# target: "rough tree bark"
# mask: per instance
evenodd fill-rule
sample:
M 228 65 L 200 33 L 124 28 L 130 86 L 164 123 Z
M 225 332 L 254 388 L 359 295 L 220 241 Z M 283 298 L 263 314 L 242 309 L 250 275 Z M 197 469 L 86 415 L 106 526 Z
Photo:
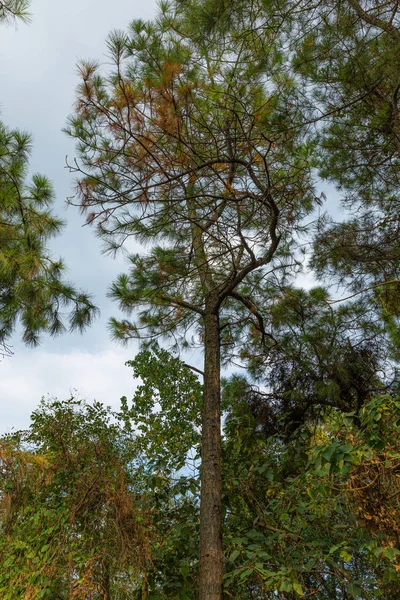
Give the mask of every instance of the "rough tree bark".
M 220 343 L 219 310 L 217 299 L 210 297 L 206 303 L 206 308 L 204 320 L 204 346 L 205 350 L 204 367 L 204 399 L 202 421 L 202 446 L 200 524 L 200 559 L 199 596 L 200 600 L 221 600 L 223 596 L 223 560 L 222 537 L 222 513 L 221 500 L 222 494 L 221 471 L 220 364 Z

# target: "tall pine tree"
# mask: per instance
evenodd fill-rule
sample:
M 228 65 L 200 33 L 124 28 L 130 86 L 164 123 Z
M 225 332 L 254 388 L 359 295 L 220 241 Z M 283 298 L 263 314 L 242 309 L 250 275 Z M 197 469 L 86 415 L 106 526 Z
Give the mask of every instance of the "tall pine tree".
M 265 346 L 272 342 L 253 297 L 259 288 L 273 289 L 273 279 L 288 277 L 299 265 L 298 232 L 304 228 L 304 218 L 313 210 L 316 200 L 310 175 L 311 146 L 304 144 L 297 130 L 290 126 L 293 120 L 291 98 L 295 82 L 281 75 L 279 50 L 272 43 L 261 65 L 253 63 L 253 49 L 228 38 L 199 41 L 188 33 L 185 19 L 165 5 L 155 22 L 133 21 L 127 33 L 112 33 L 108 42 L 113 68 L 105 75 L 96 63 L 83 63 L 75 113 L 70 119 L 68 132 L 78 140 L 79 161 L 70 165 L 76 174 L 79 205 L 112 253 L 133 239 L 143 245 L 139 253 L 129 255 L 130 270 L 115 281 L 110 293 L 123 310 L 133 314 L 133 320 L 111 320 L 113 336 L 126 341 L 137 337 L 148 341 L 163 335 L 183 346 L 193 343 L 204 348 L 204 392 L 202 421 L 199 597 L 203 600 L 221 600 L 223 571 L 221 495 L 221 429 L 220 384 L 221 341 L 226 335 L 234 346 L 236 333 L 259 329 Z

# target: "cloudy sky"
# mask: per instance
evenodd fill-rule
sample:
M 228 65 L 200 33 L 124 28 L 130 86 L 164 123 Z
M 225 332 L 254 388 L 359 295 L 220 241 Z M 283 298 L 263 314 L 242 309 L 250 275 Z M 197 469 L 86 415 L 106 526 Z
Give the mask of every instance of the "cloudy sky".
M 66 398 L 75 390 L 80 397 L 91 401 L 95 399 L 117 408 L 122 395 L 131 396 L 135 386 L 130 370 L 123 364 L 135 355 L 137 347 L 134 343 L 125 349 L 110 341 L 106 323 L 111 315 L 118 316 L 118 310 L 106 297 L 107 289 L 118 273 L 124 270 L 123 257 L 114 260 L 101 254 L 100 244 L 73 207 L 66 208 L 65 199 L 72 194 L 73 179 L 65 167 L 65 157 L 74 158 L 74 143 L 61 132 L 74 101 L 74 91 L 78 83 L 76 64 L 79 59 L 107 61 L 105 40 L 112 29 L 123 29 L 135 18 L 150 19 L 156 13 L 156 0 L 115 0 L 111 3 L 105 0 L 70 0 L 64 3 L 57 0 L 31 0 L 32 23 L 0 27 L 0 118 L 10 127 L 31 131 L 35 145 L 31 162 L 32 172 L 41 172 L 53 181 L 57 195 L 56 212 L 66 220 L 67 225 L 62 235 L 53 242 L 52 249 L 55 256 L 62 256 L 69 268 L 68 277 L 76 285 L 92 293 L 103 315 L 82 337 L 78 334 L 66 334 L 56 339 L 44 338 L 40 347 L 35 349 L 23 347 L 17 334 L 12 341 L 14 357 L 0 361 L 0 432 L 27 427 L 31 413 L 37 406 L 42 396 Z M 301 285 L 309 288 L 314 282 L 311 274 L 302 278 Z M 336 193 L 325 184 L 322 189 L 329 194 L 330 209 Z M 187 357 L 194 365 L 198 363 L 200 355 Z
M 134 345 L 123 349 L 111 342 L 106 328 L 109 316 L 117 314 L 117 309 L 105 297 L 107 288 L 116 275 L 123 270 L 123 261 L 104 257 L 92 231 L 82 225 L 82 220 L 73 207 L 65 208 L 65 198 L 71 194 L 72 182 L 71 176 L 65 168 L 65 156 L 74 157 L 74 144 L 61 132 L 74 100 L 74 90 L 77 84 L 76 63 L 81 58 L 106 60 L 105 40 L 110 30 L 125 28 L 130 21 L 136 18 L 149 19 L 155 14 L 156 0 L 112 0 L 70 0 L 64 3 L 57 0 L 31 0 L 32 23 L 28 25 L 0 27 L 0 118 L 10 127 L 31 131 L 33 136 L 34 146 L 31 164 L 33 172 L 42 172 L 53 181 L 57 196 L 56 212 L 67 221 L 67 227 L 53 245 L 54 254 L 62 256 L 69 267 L 68 278 L 80 287 L 93 293 L 102 312 L 102 317 L 83 336 L 67 334 L 55 340 L 44 338 L 40 348 L 25 348 L 19 341 L 17 334 L 12 341 L 14 356 L 0 362 L 0 432 L 22 428 L 29 424 L 29 415 L 44 395 L 56 396 L 60 399 L 68 398 L 72 390 L 77 390 L 80 396 L 89 400 L 96 399 L 117 408 L 120 395 L 131 396 L 134 386 L 130 371 L 124 364 L 137 350 Z

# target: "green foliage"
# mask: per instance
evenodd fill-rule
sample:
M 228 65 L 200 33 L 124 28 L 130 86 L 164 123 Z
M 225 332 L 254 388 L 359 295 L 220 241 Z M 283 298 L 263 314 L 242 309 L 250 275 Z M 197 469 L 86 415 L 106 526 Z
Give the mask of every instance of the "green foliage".
M 95 598 L 156 598 L 187 599 L 196 597 L 197 581 L 199 509 L 198 430 L 202 386 L 184 363 L 158 348 L 153 353 L 143 352 L 130 362 L 135 376 L 143 379 L 130 405 L 123 397 L 120 413 L 113 413 L 96 402 L 92 406 L 77 400 L 43 402 L 39 409 L 33 413 L 30 429 L 2 439 L 0 444 L 2 468 L 0 522 L 1 533 L 0 556 L 0 595 L 6 599 L 26 598 L 28 591 L 30 599 L 91 597 Z
M 182 7 L 163 5 L 155 22 L 134 21 L 126 33 L 113 32 L 107 42 L 113 66 L 107 76 L 95 63 L 82 64 L 76 112 L 69 120 L 68 133 L 76 139 L 81 165 L 70 167 L 78 176 L 77 192 L 81 207 L 111 252 L 118 251 L 131 236 L 147 246 L 146 250 L 129 257 L 129 272 L 118 276 L 109 294 L 132 319 L 110 321 L 113 337 L 127 341 L 134 336 L 146 341 L 163 334 L 181 344 L 196 343 L 207 300 L 214 294 L 225 300 L 232 290 L 245 294 L 266 274 L 266 265 L 273 263 L 283 274 L 299 245 L 296 234 L 303 226 L 300 221 L 312 211 L 316 200 L 310 170 L 312 145 L 291 128 L 293 82 L 280 77 L 276 56 L 272 53 L 268 61 L 268 80 L 252 62 L 253 50 L 243 43 L 239 51 L 234 40 L 203 42 L 190 30 Z M 232 295 L 220 308 L 229 316 L 241 300 Z M 259 269 L 259 278 L 250 275 Z
M 145 571 L 144 565 L 150 560 L 151 510 L 135 476 L 135 470 L 131 462 L 134 458 L 130 438 L 111 420 L 112 414 L 98 403 L 91 406 L 72 398 L 65 402 L 54 401 L 44 402 L 33 414 L 30 430 L 1 439 L 1 465 L 2 466 L 0 528 L 0 595 L 4 600 L 90 597 L 98 599 L 108 597 L 129 598 L 142 587 L 141 573 Z
M 29 10 L 30 4 L 30 0 L 0 0 L 0 23 L 8 23 L 12 22 L 17 19 L 29 21 L 30 15 Z
M 353 415 L 334 414 L 318 427 L 302 427 L 292 439 L 283 443 L 278 436 L 266 438 L 246 405 L 238 396 L 230 409 L 231 413 L 225 429 L 224 457 L 226 568 L 225 583 L 227 591 L 233 598 L 274 598 L 278 591 L 296 595 L 313 594 L 317 599 L 346 598 L 349 593 L 356 598 L 395 598 L 400 586 L 397 542 L 398 504 L 397 500 L 398 482 L 395 475 L 398 466 L 399 400 L 388 396 L 380 396 L 366 404 L 361 413 L 361 427 L 355 424 Z
M 197 378 L 181 360 L 172 356 L 165 350 L 157 348 L 153 352 L 144 351 L 137 355 L 135 359 L 126 364 L 132 367 L 134 377 L 140 377 L 142 383 L 137 389 L 133 398 L 131 410 L 126 403 L 123 415 L 129 425 L 138 435 L 136 443 L 141 453 L 145 455 L 151 469 L 158 470 L 162 464 L 163 473 L 168 475 L 188 466 L 187 461 L 190 453 L 194 454 L 192 460 L 194 464 L 198 458 L 200 438 L 202 387 Z
M 60 232 L 63 223 L 50 212 L 54 196 L 53 187 L 46 178 L 39 174 L 33 175 L 31 183 L 26 182 L 31 144 L 30 136 L 17 130 L 10 130 L 0 123 L 0 191 L 2 199 L 0 209 L 0 343 L 5 344 L 13 333 L 18 322 L 22 325 L 24 342 L 32 346 L 39 343 L 41 332 L 55 336 L 66 330 L 63 312 L 67 307 L 70 311 L 68 319 L 69 328 L 82 330 L 91 323 L 97 311 L 88 295 L 75 289 L 70 283 L 63 281 L 62 277 L 64 266 L 62 260 L 54 260 L 49 253 L 46 245 L 49 239 Z
M 46 402 L 33 414 L 30 430 L 1 439 L 0 592 L 5 599 L 72 597 L 107 598 L 156 598 L 194 600 L 198 594 L 199 476 L 190 451 L 191 443 L 195 452 L 199 437 L 196 424 L 200 410 L 201 388 L 196 378 L 183 363 L 162 350 L 141 352 L 130 364 L 142 381 L 134 396 L 131 407 L 124 398 L 118 415 L 96 403 L 92 407 L 76 400 Z M 225 592 L 228 597 L 244 600 L 256 597 L 273 600 L 277 593 L 290 600 L 311 594 L 318 600 L 361 598 L 392 600 L 400 591 L 398 536 L 398 484 L 400 420 L 400 399 L 389 396 L 377 396 L 362 408 L 358 424 L 352 414 L 330 413 L 320 425 L 303 425 L 291 439 L 264 435 L 238 387 L 225 398 L 226 418 L 223 441 L 223 490 L 225 557 Z M 165 418 L 166 427 L 157 426 Z
M 143 351 L 127 364 L 133 368 L 133 375 L 140 378 L 142 384 L 136 389 L 130 408 L 126 399 L 122 398 L 122 410 L 120 416 L 127 428 L 135 434 L 134 447 L 141 458 L 141 477 L 156 513 L 154 524 L 158 535 L 157 542 L 152 545 L 152 566 L 146 575 L 149 597 L 187 600 L 197 597 L 197 581 L 199 518 L 199 455 L 200 435 L 199 431 L 202 396 L 202 387 L 197 378 L 182 361 L 161 349 L 155 348 L 151 351 Z

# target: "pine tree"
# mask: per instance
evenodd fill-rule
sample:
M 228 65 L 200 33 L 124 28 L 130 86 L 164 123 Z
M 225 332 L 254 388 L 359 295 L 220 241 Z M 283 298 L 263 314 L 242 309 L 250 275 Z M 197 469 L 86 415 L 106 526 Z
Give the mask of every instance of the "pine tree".
M 16 130 L 11 130 L 0 122 L 0 336 L 1 354 L 10 356 L 11 350 L 8 342 L 18 323 L 22 324 L 24 342 L 30 345 L 38 345 L 41 333 L 45 332 L 56 336 L 65 330 L 63 309 L 70 308 L 69 319 L 69 328 L 82 330 L 89 325 L 98 311 L 87 294 L 76 290 L 72 285 L 62 279 L 64 267 L 63 262 L 52 258 L 46 245 L 48 240 L 59 233 L 62 227 L 62 221 L 54 216 L 50 210 L 55 196 L 52 186 L 47 178 L 39 174 L 33 175 L 31 182 L 26 181 L 32 144 L 29 134 Z M 22 0 L 6 0 L 0 3 L 0 22 L 8 22 L 13 19 L 27 19 L 29 2 Z
M 30 0 L 0 0 L 0 23 L 9 23 L 17 19 L 25 20 L 25 21 L 29 20 L 29 14 L 28 10 L 30 5 Z
M 319 149 L 316 155 L 316 163 L 323 178 L 334 183 L 341 192 L 345 210 L 345 221 L 337 223 L 330 219 L 321 222 L 315 245 L 313 266 L 318 274 L 348 287 L 348 295 L 362 295 L 370 298 L 385 321 L 392 338 L 395 355 L 399 353 L 400 228 L 399 211 L 400 125 L 398 99 L 400 84 L 397 62 L 400 49 L 400 13 L 397 3 L 348 1 L 330 6 L 323 2 L 318 9 L 320 18 L 317 26 L 310 28 L 301 45 L 297 46 L 296 68 L 310 86 L 310 102 L 321 110 L 316 137 Z
M 117 279 L 109 292 L 125 312 L 136 312 L 131 320 L 111 320 L 113 336 L 126 341 L 137 336 L 148 343 L 160 335 L 175 339 L 180 347 L 194 343 L 204 348 L 204 391 L 202 423 L 200 537 L 200 599 L 222 598 L 223 557 L 222 553 L 220 364 L 222 338 L 229 338 L 233 348 L 239 338 L 254 327 L 260 330 L 264 345 L 269 339 L 261 316 L 253 299 L 255 289 L 272 288 L 274 278 L 284 278 L 298 267 L 298 233 L 316 201 L 309 170 L 311 147 L 305 144 L 292 124 L 291 101 L 294 81 L 281 76 L 278 50 L 272 45 L 262 67 L 268 66 L 268 81 L 253 59 L 253 50 L 234 40 L 207 39 L 202 42 L 185 33 L 186 21 L 164 5 L 158 19 L 151 23 L 133 22 L 127 34 L 113 33 L 108 43 L 114 69 L 104 76 L 96 63 L 83 63 L 75 114 L 70 120 L 68 132 L 77 139 L 80 161 L 70 166 L 78 176 L 77 190 L 80 206 L 112 253 L 132 239 L 144 245 L 139 253 L 129 255 L 130 271 Z M 240 313 L 235 307 L 245 309 L 244 319 Z
M 384 319 L 392 340 L 394 355 L 398 356 L 400 346 L 399 305 L 400 275 L 399 167 L 400 137 L 399 100 L 400 80 L 397 66 L 400 49 L 400 11 L 396 2 L 346 0 L 339 2 L 273 2 L 257 1 L 249 3 L 238 0 L 229 3 L 210 0 L 181 0 L 188 10 L 194 12 L 204 31 L 214 31 L 222 37 L 233 34 L 247 40 L 248 46 L 254 48 L 254 60 L 261 60 L 257 47 L 271 39 L 271 23 L 274 36 L 280 38 L 282 70 L 287 76 L 300 77 L 299 94 L 293 93 L 292 102 L 298 106 L 297 123 L 309 124 L 308 134 L 315 142 L 314 162 L 321 178 L 334 184 L 341 194 L 344 208 L 339 218 L 321 218 L 314 246 L 314 257 L 311 265 L 318 277 L 341 285 L 342 297 L 362 295 L 374 304 L 380 317 Z
M 64 267 L 62 260 L 53 260 L 46 246 L 48 240 L 59 233 L 63 223 L 51 213 L 51 206 L 54 196 L 53 188 L 47 178 L 39 174 L 33 175 L 31 183 L 26 182 L 31 142 L 29 135 L 15 130 L 10 130 L 0 123 L 0 248 L 0 342 L 5 345 L 13 333 L 18 321 L 22 325 L 24 342 L 32 346 L 39 343 L 41 332 L 56 336 L 65 330 L 63 310 L 67 307 L 71 308 L 69 316 L 69 328 L 82 330 L 89 324 L 96 313 L 96 309 L 87 294 L 75 290 L 73 286 L 61 280 Z
M 271 29 L 281 42 L 281 71 L 292 77 L 301 77 L 300 94 L 293 93 L 292 102 L 298 104 L 297 123 L 309 123 L 308 134 L 313 137 L 316 147 L 314 159 L 321 178 L 333 183 L 341 192 L 344 203 L 346 222 L 335 223 L 331 220 L 321 220 L 315 247 L 314 267 L 319 275 L 334 276 L 341 284 L 350 285 L 353 293 L 373 291 L 388 318 L 398 316 L 399 308 L 394 306 L 394 297 L 398 297 L 400 273 L 399 268 L 399 205 L 398 201 L 400 141 L 399 97 L 400 81 L 397 65 L 400 48 L 400 11 L 396 2 L 346 0 L 339 2 L 322 1 L 315 3 L 304 0 L 300 2 L 287 1 L 278 3 L 261 0 L 249 3 L 238 0 L 231 2 L 216 2 L 212 0 L 179 0 L 190 11 L 194 12 L 204 31 L 212 30 L 223 37 L 231 34 L 247 39 L 248 46 L 253 48 L 255 60 L 262 60 L 257 48 L 271 40 Z

